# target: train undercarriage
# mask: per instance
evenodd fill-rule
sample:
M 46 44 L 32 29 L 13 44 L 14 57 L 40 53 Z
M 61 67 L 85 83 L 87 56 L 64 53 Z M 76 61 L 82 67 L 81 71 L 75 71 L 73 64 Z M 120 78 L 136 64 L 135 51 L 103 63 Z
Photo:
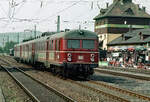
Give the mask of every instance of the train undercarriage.
M 52 64 L 51 63 L 49 67 L 46 67 L 44 63 L 42 62 L 37 62 L 31 63 L 33 62 L 29 61 L 28 64 L 30 64 L 37 69 L 44 70 L 48 69 L 49 70 L 55 75 L 59 75 L 66 78 L 71 77 L 81 77 L 85 78 L 85 79 L 89 77 L 89 76 L 94 74 L 94 68 L 97 67 L 97 64 L 93 64 L 91 67 L 91 64 L 77 64 L 63 63 L 64 64 L 57 66 L 59 65 Z M 20 59 L 15 59 L 19 62 L 27 63 L 28 62 L 27 61 Z

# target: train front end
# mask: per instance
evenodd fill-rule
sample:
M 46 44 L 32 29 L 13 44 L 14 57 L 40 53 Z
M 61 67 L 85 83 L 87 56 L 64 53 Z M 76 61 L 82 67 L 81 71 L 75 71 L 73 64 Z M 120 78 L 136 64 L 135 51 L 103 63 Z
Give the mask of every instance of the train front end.
M 87 77 L 93 74 L 94 72 L 94 68 L 98 67 L 98 60 L 99 56 L 98 49 L 98 36 L 93 32 L 92 32 L 85 30 L 78 30 L 73 32 L 64 39 L 65 46 L 65 50 L 64 56 L 65 60 L 63 61 L 64 65 L 64 66 L 70 74 L 76 76 L 80 76 Z

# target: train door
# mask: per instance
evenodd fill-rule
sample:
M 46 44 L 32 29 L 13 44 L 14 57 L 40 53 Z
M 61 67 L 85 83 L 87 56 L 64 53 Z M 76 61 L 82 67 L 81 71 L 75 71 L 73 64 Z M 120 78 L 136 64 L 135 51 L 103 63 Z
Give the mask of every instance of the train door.
M 60 40 L 58 40 L 60 39 L 56 40 L 55 45 L 55 49 L 56 51 L 55 56 L 55 60 L 58 61 L 59 61 L 59 56 L 60 58 L 59 53 L 59 49 L 60 51 L 59 47 L 60 45 L 59 44 Z
M 32 63 L 36 62 L 35 61 L 35 43 L 32 43 Z
M 27 43 L 26 47 L 27 55 L 27 60 L 29 60 L 29 45 Z
M 46 66 L 48 66 L 49 54 L 49 41 L 46 41 Z
M 20 59 L 22 56 L 22 46 L 20 46 Z

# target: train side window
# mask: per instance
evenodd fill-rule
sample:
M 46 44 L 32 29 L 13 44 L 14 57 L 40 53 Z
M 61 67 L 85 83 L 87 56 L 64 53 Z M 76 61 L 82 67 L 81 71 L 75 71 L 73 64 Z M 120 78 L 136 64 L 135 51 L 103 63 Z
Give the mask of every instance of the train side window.
M 42 42 L 40 42 L 40 51 L 42 51 Z
M 46 42 L 44 42 L 44 52 L 46 49 Z
M 53 44 L 54 46 L 53 42 L 54 42 L 52 39 L 51 48 L 52 50 L 53 48 Z
M 42 51 L 44 51 L 45 45 L 44 41 L 43 43 L 42 41 Z
M 46 47 L 47 43 L 48 42 L 44 42 L 44 50 L 46 50 L 47 46 Z
M 42 47 L 41 45 L 42 48 L 42 52 L 44 49 L 44 43 L 42 41 Z
M 57 40 L 56 41 L 56 50 L 59 51 L 59 42 L 61 41 Z
M 40 45 L 41 47 L 40 43 L 40 41 L 38 45 L 39 45 L 39 52 L 40 50 Z
M 56 44 L 58 46 L 57 44 L 57 40 L 55 40 L 55 50 L 57 50 Z
M 55 47 L 58 52 L 59 49 L 59 40 L 56 40 L 56 42 Z
M 49 45 L 48 49 L 51 50 L 51 40 L 49 41 Z
M 40 42 L 38 42 L 38 48 L 40 52 Z
M 42 45 L 43 48 L 43 52 L 45 49 L 45 42 L 43 42 L 43 47 Z

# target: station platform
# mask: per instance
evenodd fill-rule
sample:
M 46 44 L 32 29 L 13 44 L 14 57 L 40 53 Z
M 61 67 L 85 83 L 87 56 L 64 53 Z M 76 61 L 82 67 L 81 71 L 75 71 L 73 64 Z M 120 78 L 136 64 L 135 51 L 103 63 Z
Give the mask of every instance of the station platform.
M 150 80 L 150 75 L 146 74 L 139 73 L 133 72 L 117 71 L 117 70 L 106 69 L 96 68 L 95 70 L 103 73 L 104 71 L 104 73 L 109 71 L 109 73 L 111 73 L 115 75 L 119 75 L 119 73 L 122 75 L 127 75 L 139 78 L 142 78 L 143 80 L 143 78 L 148 80 L 149 82 Z

